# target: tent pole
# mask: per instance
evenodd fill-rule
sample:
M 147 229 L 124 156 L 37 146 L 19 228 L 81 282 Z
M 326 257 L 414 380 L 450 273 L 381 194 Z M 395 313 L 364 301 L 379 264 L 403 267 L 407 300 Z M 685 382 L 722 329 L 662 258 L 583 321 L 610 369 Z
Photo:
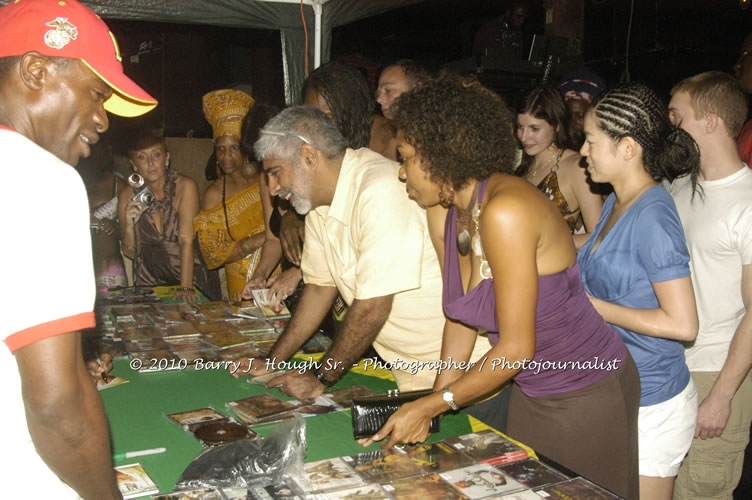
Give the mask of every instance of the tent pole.
M 314 69 L 318 68 L 321 63 L 321 46 L 322 32 L 321 27 L 323 6 L 320 4 L 313 4 L 313 8 L 315 16 L 315 31 L 314 64 Z

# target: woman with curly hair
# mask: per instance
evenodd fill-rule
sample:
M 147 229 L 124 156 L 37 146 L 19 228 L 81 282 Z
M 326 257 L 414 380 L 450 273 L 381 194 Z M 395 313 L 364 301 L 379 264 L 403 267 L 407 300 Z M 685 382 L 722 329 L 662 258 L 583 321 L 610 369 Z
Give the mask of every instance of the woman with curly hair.
M 397 99 L 398 150 L 403 159 L 401 171 L 409 197 L 427 208 L 440 204 L 449 207 L 445 220 L 429 219 L 429 229 L 443 268 L 443 306 L 448 319 L 443 336 L 442 359 L 453 368 L 438 374 L 433 394 L 402 406 L 377 434 L 361 443 L 368 445 L 391 434 L 388 446 L 426 440 L 431 417 L 473 402 L 513 378 L 506 433 L 567 467 L 625 497 L 637 498 L 637 446 L 636 423 L 639 395 L 637 370 L 622 340 L 596 312 L 583 289 L 571 234 L 555 206 L 531 184 L 511 174 L 515 151 L 512 116 L 502 99 L 480 85 L 450 77 L 424 84 Z M 486 331 L 494 347 L 468 371 L 458 369 L 479 331 Z
M 522 164 L 518 170 L 518 175 L 524 178 L 539 189 L 556 204 L 574 236 L 575 246 L 579 248 L 587 241 L 588 233 L 597 223 L 602 206 L 602 197 L 593 190 L 585 169 L 580 166 L 581 156 L 572 148 L 578 148 L 571 134 L 569 109 L 559 91 L 552 87 L 544 86 L 535 89 L 528 94 L 517 109 L 517 137 L 523 152 Z M 584 226 L 585 233 L 576 234 L 576 230 Z
M 640 84 L 631 84 L 603 93 L 585 116 L 585 141 L 582 150 L 594 181 L 611 183 L 615 191 L 605 202 L 600 220 L 578 255 L 583 282 L 594 306 L 622 337 L 637 365 L 641 383 L 641 396 L 638 422 L 640 485 L 641 498 L 671 498 L 675 476 L 693 440 L 697 415 L 698 395 L 686 364 L 683 341 L 692 342 L 698 333 L 698 318 L 690 275 L 689 256 L 682 225 L 672 197 L 658 182 L 689 174 L 695 186 L 699 168 L 699 150 L 690 135 L 670 124 L 665 106 L 651 89 Z

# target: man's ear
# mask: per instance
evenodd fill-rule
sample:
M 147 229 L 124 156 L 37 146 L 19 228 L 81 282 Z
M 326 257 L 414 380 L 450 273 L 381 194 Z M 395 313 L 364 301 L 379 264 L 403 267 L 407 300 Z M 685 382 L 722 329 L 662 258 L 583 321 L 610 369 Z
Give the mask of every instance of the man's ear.
M 712 112 L 708 112 L 703 119 L 703 126 L 706 133 L 709 134 L 713 133 L 718 127 L 720 124 L 720 119 L 717 114 Z
M 300 149 L 301 160 L 304 165 L 310 169 L 315 169 L 318 164 L 318 156 L 320 153 L 316 148 L 311 145 L 307 144 L 303 144 Z
M 49 66 L 53 64 L 50 58 L 35 52 L 28 52 L 21 57 L 19 71 L 21 80 L 27 88 L 34 90 L 38 90 L 42 88 L 48 77 L 49 71 Z

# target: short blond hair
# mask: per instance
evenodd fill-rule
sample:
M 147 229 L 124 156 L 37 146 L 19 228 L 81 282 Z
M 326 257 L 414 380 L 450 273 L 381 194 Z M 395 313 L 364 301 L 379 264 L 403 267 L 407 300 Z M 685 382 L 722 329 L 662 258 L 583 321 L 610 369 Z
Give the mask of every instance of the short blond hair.
M 736 138 L 744 124 L 747 115 L 748 101 L 746 96 L 736 79 L 730 74 L 719 71 L 708 71 L 685 79 L 676 84 L 671 91 L 672 96 L 679 92 L 685 92 L 691 97 L 691 103 L 696 118 L 701 119 L 709 113 L 714 113 L 721 117 L 730 136 Z

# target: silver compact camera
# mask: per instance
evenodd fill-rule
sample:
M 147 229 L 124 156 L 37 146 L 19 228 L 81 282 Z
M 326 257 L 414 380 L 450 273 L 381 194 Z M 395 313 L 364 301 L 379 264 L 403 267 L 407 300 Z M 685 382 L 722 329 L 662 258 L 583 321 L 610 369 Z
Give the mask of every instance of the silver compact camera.
M 131 199 L 138 202 L 142 208 L 147 206 L 154 201 L 155 198 L 153 193 L 148 186 L 147 186 L 133 196 Z M 133 173 L 128 178 L 128 184 L 136 190 L 144 185 L 144 179 L 139 173 Z
M 141 207 L 147 206 L 154 201 L 155 197 L 149 187 L 146 187 L 132 197 L 132 200 L 137 201 Z

